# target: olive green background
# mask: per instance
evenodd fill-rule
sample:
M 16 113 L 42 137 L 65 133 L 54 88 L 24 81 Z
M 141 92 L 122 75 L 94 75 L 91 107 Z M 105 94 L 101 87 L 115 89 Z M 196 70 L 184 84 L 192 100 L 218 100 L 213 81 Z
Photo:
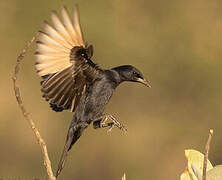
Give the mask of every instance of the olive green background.
M 136 65 L 151 82 L 153 88 L 149 89 L 140 84 L 130 83 L 123 83 L 118 87 L 106 109 L 106 113 L 114 114 L 128 129 L 127 135 L 117 129 L 113 129 L 111 133 L 107 133 L 105 129 L 101 130 L 95 130 L 90 126 L 75 146 L 71 150 L 65 167 L 59 179 L 108 180 L 119 180 L 125 171 L 128 180 L 161 180 L 166 179 L 177 180 L 185 168 L 186 161 L 184 155 L 184 149 L 193 148 L 203 152 L 209 128 L 213 128 L 215 132 L 212 142 L 209 157 L 213 164 L 222 164 L 222 110 L 222 85 L 221 81 L 222 57 L 222 4 L 220 0 L 209 1 L 205 0 L 170 1 L 158 0 L 75 0 L 40 0 L 36 1 L 24 0 L 0 0 L 0 50 L 1 54 L 0 67 L 0 143 L 0 178 L 7 179 L 46 179 L 46 172 L 43 165 L 41 150 L 28 124 L 22 115 L 15 99 L 11 79 L 14 65 L 17 57 L 26 43 L 37 31 L 41 29 L 43 20 L 50 20 L 50 11 L 54 9 L 60 11 L 62 5 L 66 5 L 70 11 L 75 3 L 79 4 L 81 22 L 85 38 L 89 44 L 93 43 L 95 51 L 93 60 L 102 67 L 109 68 L 124 64 Z M 37 75 L 34 68 L 33 45 L 22 64 L 19 82 L 25 104 L 46 142 L 53 169 L 55 171 L 63 148 L 66 135 L 72 116 L 70 112 L 56 113 L 51 111 L 47 102 L 41 97 L 40 86 L 40 79 Z

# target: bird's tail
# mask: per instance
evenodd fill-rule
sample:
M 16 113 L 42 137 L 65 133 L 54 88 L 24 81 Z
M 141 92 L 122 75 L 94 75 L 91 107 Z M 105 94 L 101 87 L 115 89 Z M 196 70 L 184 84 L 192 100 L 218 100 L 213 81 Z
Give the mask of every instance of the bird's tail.
M 71 125 L 68 132 L 66 141 L 62 155 L 59 162 L 58 167 L 56 174 L 56 177 L 60 174 L 64 166 L 66 158 L 68 154 L 68 152 L 72 147 L 77 140 L 79 139 L 82 134 L 84 129 L 89 125 L 85 123 L 75 123 L 73 126 L 71 123 Z

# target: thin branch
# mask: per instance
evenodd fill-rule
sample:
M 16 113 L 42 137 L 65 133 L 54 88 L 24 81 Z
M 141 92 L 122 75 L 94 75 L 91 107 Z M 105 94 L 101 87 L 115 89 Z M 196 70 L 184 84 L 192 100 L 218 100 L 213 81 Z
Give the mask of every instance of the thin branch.
M 123 177 L 122 175 L 122 180 L 126 180 L 126 174 L 124 173 Z
M 203 171 L 203 175 L 202 180 L 206 180 L 206 175 L 207 165 L 208 155 L 210 148 L 210 144 L 213 134 L 213 129 L 210 129 L 208 139 L 205 147 L 204 158 Z
M 13 82 L 15 95 L 19 106 L 22 112 L 24 117 L 25 117 L 33 131 L 41 148 L 44 159 L 44 164 L 46 168 L 48 176 L 50 180 L 54 180 L 56 179 L 54 175 L 53 174 L 51 166 L 51 162 L 49 158 L 45 141 L 44 141 L 35 125 L 34 121 L 33 120 L 30 115 L 25 108 L 22 100 L 21 97 L 19 88 L 17 84 L 17 81 L 20 68 L 20 64 L 26 53 L 28 49 L 34 41 L 36 38 L 36 36 L 34 36 L 26 45 L 19 56 L 18 55 L 14 71 L 12 78 Z

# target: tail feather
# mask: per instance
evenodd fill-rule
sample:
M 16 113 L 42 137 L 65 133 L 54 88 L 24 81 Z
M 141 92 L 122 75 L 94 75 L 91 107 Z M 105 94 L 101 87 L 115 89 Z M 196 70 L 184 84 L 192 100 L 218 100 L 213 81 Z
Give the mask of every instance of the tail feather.
M 69 129 L 66 141 L 62 155 L 59 162 L 58 167 L 56 174 L 56 177 L 58 177 L 58 176 L 61 172 L 64 166 L 68 153 L 68 152 L 72 147 L 75 143 L 80 137 L 81 136 L 83 131 L 87 126 L 84 124 L 83 126 L 80 122 L 80 124 L 77 124 L 73 127 L 72 127 Z
M 65 161 L 68 154 L 69 148 L 70 150 L 71 142 L 72 139 L 71 138 L 67 140 L 65 145 L 64 148 L 62 155 L 59 162 L 58 168 L 56 173 L 56 177 L 58 177 L 58 176 L 62 170 L 64 166 Z

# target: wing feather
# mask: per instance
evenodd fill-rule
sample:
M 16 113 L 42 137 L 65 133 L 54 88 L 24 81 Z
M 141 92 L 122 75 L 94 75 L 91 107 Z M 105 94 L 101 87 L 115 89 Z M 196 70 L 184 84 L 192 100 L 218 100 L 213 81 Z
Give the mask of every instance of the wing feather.
M 92 45 L 88 49 L 85 45 L 79 19 L 78 8 L 76 5 L 73 10 L 72 19 L 70 17 L 66 7 L 62 7 L 61 12 L 61 20 L 55 10 L 51 14 L 51 18 L 52 26 L 46 21 L 44 21 L 43 26 L 43 31 L 39 32 L 38 40 L 36 43 L 36 50 L 35 55 L 36 61 L 35 65 L 38 75 L 43 78 L 42 84 L 41 82 L 42 88 L 43 96 L 50 104 L 52 108 L 56 111 L 60 111 L 64 109 L 68 109 L 72 112 L 74 112 L 86 88 L 86 84 L 90 81 L 92 81 L 96 71 L 92 71 L 96 66 L 92 63 L 91 59 L 88 63 L 87 54 L 90 59 L 92 55 Z M 82 56 L 85 52 L 86 56 Z
M 54 75 L 50 76 L 45 80 L 44 81 L 42 84 L 42 85 L 44 92 L 48 93 L 50 91 L 55 88 L 55 85 L 58 85 L 63 82 L 63 79 L 65 79 L 70 76 L 70 70 L 68 69 L 66 69 L 62 71 L 58 73 L 57 73 Z
M 45 44 L 51 44 L 61 47 L 59 48 L 63 48 L 70 49 L 68 48 L 64 45 L 63 46 L 63 42 L 60 42 L 63 40 L 60 40 L 54 36 L 53 37 L 55 38 L 53 38 L 48 34 L 44 33 L 46 32 L 39 31 L 39 35 L 38 37 L 39 41 Z
M 61 35 L 66 41 L 68 43 L 72 46 L 74 46 L 75 45 L 72 40 L 69 34 L 64 26 L 58 17 L 57 13 L 55 12 L 57 11 L 52 11 L 51 15 L 51 19 L 53 24 L 55 28 Z
M 67 98 L 65 102 L 64 103 L 64 108 L 68 108 L 72 111 L 74 111 L 74 109 L 70 109 L 73 99 L 74 101 L 76 97 L 75 92 L 76 91 L 69 91 L 67 95 Z M 76 101 L 75 102 L 76 104 Z
M 66 101 L 69 96 L 70 92 L 70 90 L 74 89 L 73 88 L 73 84 L 68 84 L 70 85 L 66 88 L 65 89 L 62 96 L 61 97 L 58 101 L 58 106 L 63 106 L 61 105 L 65 104 Z M 74 95 L 74 93 L 71 94 Z
M 67 32 L 68 32 L 73 41 L 76 45 L 80 45 L 78 42 L 77 38 L 78 36 L 76 32 L 75 31 L 74 27 L 70 18 L 68 14 L 68 12 L 66 8 L 67 7 L 63 7 L 61 11 L 61 14 L 63 21 L 65 27 Z
M 73 46 L 66 41 L 66 38 L 63 37 L 66 36 L 60 33 L 62 32 L 56 31 L 58 30 L 54 27 L 53 27 L 50 25 L 45 21 L 44 23 L 44 27 L 45 33 L 55 41 L 56 41 L 62 45 L 66 48 L 71 49 L 72 47 Z
M 36 43 L 37 47 L 36 45 L 36 51 L 44 53 L 45 52 L 55 52 L 59 51 L 57 52 L 62 52 L 66 54 L 70 54 L 70 50 L 69 49 L 61 48 L 62 47 L 57 45 L 50 43 L 52 44 L 48 43 L 44 43 L 40 41 L 37 41 Z
M 48 44 L 44 44 L 40 42 L 37 42 L 36 51 L 41 53 L 44 54 L 50 53 L 55 54 L 60 53 L 64 55 L 67 54 L 67 56 L 68 56 L 70 52 L 64 49 L 64 50 L 57 46 L 52 45 Z
M 62 80 L 62 83 L 58 84 L 53 90 L 48 93 L 48 97 L 54 99 L 59 100 L 56 98 L 62 97 L 64 89 L 66 88 L 70 89 L 70 88 L 72 85 L 72 79 L 68 77 L 68 78 Z
M 73 9 L 73 25 L 75 29 L 75 31 L 77 35 L 77 39 L 80 45 L 84 46 L 84 41 L 81 28 L 79 20 L 80 19 L 79 16 L 78 11 L 78 7 L 76 4 Z
M 62 63 L 56 63 L 58 64 L 54 64 L 50 66 L 48 66 L 46 67 L 41 69 L 41 70 L 38 71 L 38 73 L 40 76 L 44 76 L 46 75 L 55 73 L 61 70 L 62 69 L 64 69 L 70 66 L 70 65 L 65 63 L 61 64 Z

